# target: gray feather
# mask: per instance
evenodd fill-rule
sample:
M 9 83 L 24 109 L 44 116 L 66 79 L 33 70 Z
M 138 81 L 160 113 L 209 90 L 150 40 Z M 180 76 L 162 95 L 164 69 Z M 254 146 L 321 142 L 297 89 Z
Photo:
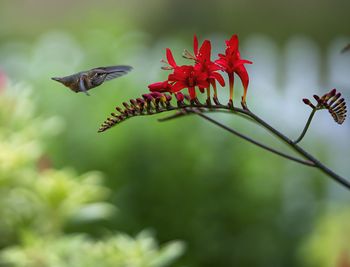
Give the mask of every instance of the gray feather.
M 111 80 L 117 78 L 126 74 L 133 69 L 132 68 L 131 66 L 124 65 L 120 65 L 118 66 L 101 67 L 94 69 L 94 70 L 101 73 L 102 74 L 106 74 L 105 82 L 106 81 Z

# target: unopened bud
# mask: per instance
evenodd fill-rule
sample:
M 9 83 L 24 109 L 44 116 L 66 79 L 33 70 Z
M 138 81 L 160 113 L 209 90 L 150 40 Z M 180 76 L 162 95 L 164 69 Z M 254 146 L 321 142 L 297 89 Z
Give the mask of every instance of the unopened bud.
M 185 96 L 180 92 L 176 93 L 175 95 L 178 102 L 182 102 L 184 100 Z
M 315 107 L 311 102 L 309 99 L 305 98 L 301 100 L 305 103 L 303 104 L 305 104 L 311 107 L 311 108 L 315 108 Z

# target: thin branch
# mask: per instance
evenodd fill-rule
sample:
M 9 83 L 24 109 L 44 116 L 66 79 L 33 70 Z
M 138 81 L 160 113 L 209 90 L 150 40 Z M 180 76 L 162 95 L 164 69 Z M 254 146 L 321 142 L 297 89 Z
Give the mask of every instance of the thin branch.
M 303 130 L 299 137 L 292 143 L 296 144 L 299 143 L 303 138 L 305 135 L 308 129 L 315 114 L 317 110 L 316 108 L 313 108 L 312 112 L 311 112 L 309 117 Z
M 231 114 L 233 113 L 236 115 L 255 123 L 257 122 L 245 114 L 243 113 L 239 113 L 231 110 L 227 110 L 209 109 L 202 109 L 201 112 L 204 113 L 214 113 L 212 112 L 219 113 Z M 193 112 L 189 111 L 188 112 L 188 108 L 184 108 L 178 111 L 174 114 L 158 119 L 159 122 L 163 122 L 174 119 L 184 116 L 187 116 L 193 114 Z
M 253 113 L 249 110 L 247 110 L 247 114 L 261 125 L 264 127 L 277 137 L 286 143 L 293 149 L 297 152 L 302 156 L 315 164 L 316 167 L 329 176 L 334 180 L 349 189 L 350 189 L 350 183 L 346 178 L 342 177 L 327 167 L 322 163 L 310 154 L 307 152 L 297 144 L 296 144 L 290 139 L 280 132 L 271 126 L 259 117 Z
M 196 114 L 210 122 L 218 126 L 235 135 L 253 144 L 270 152 L 293 161 L 303 164 L 308 166 L 315 167 L 315 164 L 310 161 L 305 161 L 294 157 L 283 153 L 263 144 L 245 135 L 240 133 L 233 129 L 209 117 L 202 113 L 202 112 L 195 109 L 193 109 L 189 112 L 197 113 Z
M 186 116 L 192 114 L 193 114 L 192 112 L 189 114 L 190 113 L 186 110 L 188 109 L 184 109 L 177 111 L 175 114 L 169 115 L 165 117 L 158 119 L 159 122 L 163 122 L 178 118 L 184 116 Z

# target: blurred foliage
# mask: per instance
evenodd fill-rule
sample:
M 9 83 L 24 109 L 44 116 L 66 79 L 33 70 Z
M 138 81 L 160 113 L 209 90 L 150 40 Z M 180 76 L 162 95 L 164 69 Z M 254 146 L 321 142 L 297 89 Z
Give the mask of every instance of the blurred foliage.
M 4 248 L 0 255 L 3 265 L 33 267 L 74 266 L 107 266 L 141 266 L 158 267 L 167 265 L 180 255 L 183 249 L 182 243 L 176 242 L 167 245 L 159 249 L 153 237 L 146 233 L 141 233 L 134 239 L 124 234 L 115 234 L 107 239 L 99 241 L 91 241 L 87 236 L 69 235 L 64 234 L 64 229 L 67 224 L 74 222 L 81 225 L 88 222 L 110 218 L 116 209 L 113 205 L 105 202 L 111 191 L 103 185 L 101 173 L 91 172 L 79 176 L 71 169 L 56 170 L 52 168 L 44 143 L 47 138 L 57 135 L 62 129 L 62 120 L 54 117 L 47 119 L 36 116 L 34 105 L 29 94 L 29 89 L 25 90 L 20 86 L 15 87 L 1 88 L 0 109 L 0 246 Z
M 98 217 L 104 214 L 108 214 L 107 210 L 111 211 L 115 208 L 108 204 L 105 200 L 109 193 L 108 189 L 102 185 L 102 179 L 101 174 L 92 172 L 79 176 L 72 170 L 56 170 L 51 168 L 50 158 L 45 152 L 44 140 L 60 132 L 62 128 L 62 123 L 61 119 L 54 117 L 46 119 L 35 116 L 35 108 L 29 95 L 29 90 L 21 91 L 20 87 L 4 88 L 0 101 L 0 143 L 1 147 L 0 156 L 0 212 L 2 220 L 0 221 L 1 243 L 12 240 L 25 230 L 32 231 L 38 234 L 57 233 L 63 230 L 64 224 L 70 219 L 78 217 L 79 213 L 90 207 L 100 203 L 99 207 L 93 215 Z
M 94 241 L 82 235 L 71 235 L 45 239 L 29 236 L 27 236 L 23 245 L 19 247 L 15 247 L 5 250 L 2 254 L 3 264 L 10 266 L 23 267 L 54 267 L 58 266 L 81 267 L 93 267 L 97 266 L 108 267 L 160 267 L 168 265 L 182 253 L 183 247 L 181 243 L 177 242 L 173 242 L 159 248 L 154 239 L 148 232 L 142 232 L 134 238 L 124 234 L 116 234 L 100 241 Z
M 350 223 L 349 225 L 350 217 L 350 213 L 349 209 L 341 209 L 332 209 L 321 217 L 312 231 L 311 235 L 306 242 L 301 251 L 301 255 L 306 267 L 350 267 Z

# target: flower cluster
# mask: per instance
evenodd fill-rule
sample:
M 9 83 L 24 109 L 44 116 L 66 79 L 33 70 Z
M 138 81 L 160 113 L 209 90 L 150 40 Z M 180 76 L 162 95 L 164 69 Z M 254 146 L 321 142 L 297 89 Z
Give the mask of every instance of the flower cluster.
M 219 59 L 212 61 L 211 58 L 211 43 L 209 40 L 205 40 L 199 48 L 198 40 L 196 36 L 194 36 L 193 48 L 194 55 L 186 50 L 183 55 L 186 58 L 194 61 L 194 65 L 184 65 L 178 66 L 170 49 L 166 49 L 167 66 L 162 68 L 168 70 L 172 70 L 172 73 L 168 75 L 167 81 L 153 83 L 148 86 L 151 92 L 168 92 L 176 94 L 182 90 L 187 88 L 191 100 L 195 102 L 197 95 L 196 88 L 202 93 L 207 92 L 207 101 L 210 101 L 210 88 L 213 87 L 214 97 L 214 101 L 217 102 L 217 91 L 216 82 L 218 82 L 222 87 L 225 86 L 225 81 L 219 71 L 223 71 L 227 73 L 229 80 L 230 95 L 229 102 L 232 106 L 233 101 L 234 83 L 234 73 L 236 73 L 242 81 L 244 92 L 242 99 L 242 104 L 245 105 L 247 92 L 249 81 L 249 77 L 244 64 L 251 64 L 252 62 L 240 58 L 238 35 L 233 35 L 230 39 L 226 41 L 226 47 L 225 54 L 219 54 Z

